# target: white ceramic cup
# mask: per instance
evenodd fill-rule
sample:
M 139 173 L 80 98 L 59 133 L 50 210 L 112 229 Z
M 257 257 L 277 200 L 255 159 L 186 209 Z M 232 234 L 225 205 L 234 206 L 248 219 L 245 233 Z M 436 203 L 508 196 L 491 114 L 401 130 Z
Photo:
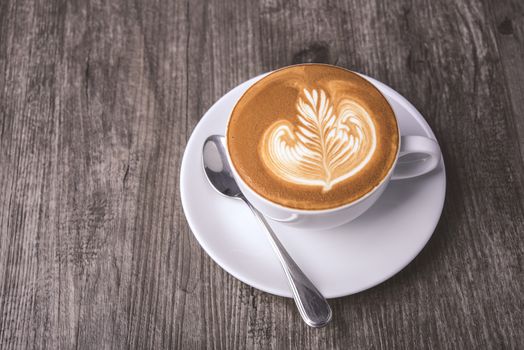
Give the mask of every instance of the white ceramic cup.
M 441 160 L 441 152 L 438 143 L 434 140 L 423 136 L 399 135 L 399 145 L 396 159 L 386 175 L 374 189 L 356 200 L 338 207 L 319 210 L 304 210 L 287 207 L 269 200 L 261 196 L 242 180 L 234 166 L 228 150 L 227 155 L 235 179 L 244 195 L 252 204 L 256 208 L 268 218 L 302 229 L 326 229 L 336 227 L 351 221 L 358 217 L 373 205 L 384 191 L 390 180 L 396 180 L 407 179 L 423 175 L 435 169 Z M 230 116 L 227 125 L 229 126 Z

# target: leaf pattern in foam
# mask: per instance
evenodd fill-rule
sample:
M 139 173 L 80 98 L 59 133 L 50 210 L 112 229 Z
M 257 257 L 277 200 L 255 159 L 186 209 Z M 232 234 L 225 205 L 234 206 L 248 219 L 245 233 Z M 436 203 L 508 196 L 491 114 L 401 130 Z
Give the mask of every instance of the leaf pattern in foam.
M 261 157 L 265 165 L 274 174 L 285 181 L 310 186 L 321 186 L 324 191 L 328 191 L 336 184 L 354 175 L 363 169 L 372 157 L 376 147 L 376 133 L 372 118 L 361 104 L 348 98 L 342 99 L 333 104 L 324 90 L 320 89 L 307 90 L 303 88 L 302 95 L 298 99 L 296 106 L 297 112 L 295 124 L 285 120 L 278 120 L 265 132 L 261 145 Z

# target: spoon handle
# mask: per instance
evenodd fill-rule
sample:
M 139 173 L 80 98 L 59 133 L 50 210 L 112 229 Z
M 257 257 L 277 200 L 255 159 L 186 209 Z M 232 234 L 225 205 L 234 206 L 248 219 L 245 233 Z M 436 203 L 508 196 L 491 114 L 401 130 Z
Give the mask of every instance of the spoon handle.
M 311 327 L 322 327 L 328 324 L 332 316 L 332 312 L 330 307 L 326 300 L 293 260 L 275 234 L 262 214 L 257 209 L 253 207 L 251 203 L 244 198 L 242 198 L 249 207 L 255 216 L 265 229 L 270 242 L 285 272 L 294 296 L 295 302 L 304 321 Z

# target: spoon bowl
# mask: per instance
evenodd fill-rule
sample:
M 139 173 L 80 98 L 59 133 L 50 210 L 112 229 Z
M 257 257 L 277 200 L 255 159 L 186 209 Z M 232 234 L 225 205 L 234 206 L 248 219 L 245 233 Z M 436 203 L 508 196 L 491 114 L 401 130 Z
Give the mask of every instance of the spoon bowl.
M 234 178 L 227 158 L 226 151 L 225 138 L 218 135 L 213 135 L 208 137 L 204 144 L 203 151 L 203 166 L 207 177 L 213 188 L 219 193 L 228 197 L 232 197 L 240 199 L 243 195 Z

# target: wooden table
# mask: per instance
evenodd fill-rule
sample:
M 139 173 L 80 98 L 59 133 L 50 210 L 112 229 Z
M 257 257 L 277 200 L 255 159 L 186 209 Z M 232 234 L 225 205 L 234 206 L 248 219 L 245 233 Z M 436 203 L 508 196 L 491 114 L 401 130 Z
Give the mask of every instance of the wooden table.
M 467 0 L 427 1 L 206 1 L 150 0 L 74 1 L 1 1 L 0 6 L 0 349 L 198 349 L 202 348 L 343 349 L 522 349 L 524 345 L 523 319 L 524 143 L 524 5 L 521 0 L 495 2 Z M 221 269 L 204 253 L 188 228 L 179 199 L 179 167 L 186 142 L 203 113 L 229 89 L 257 74 L 298 62 L 324 62 L 340 65 L 375 77 L 402 93 L 421 111 L 439 138 L 447 167 L 448 188 L 444 212 L 433 238 L 414 262 L 390 280 L 366 292 L 330 301 L 335 313 L 332 324 L 323 329 L 310 329 L 301 321 L 292 300 L 266 294 L 241 283 Z

